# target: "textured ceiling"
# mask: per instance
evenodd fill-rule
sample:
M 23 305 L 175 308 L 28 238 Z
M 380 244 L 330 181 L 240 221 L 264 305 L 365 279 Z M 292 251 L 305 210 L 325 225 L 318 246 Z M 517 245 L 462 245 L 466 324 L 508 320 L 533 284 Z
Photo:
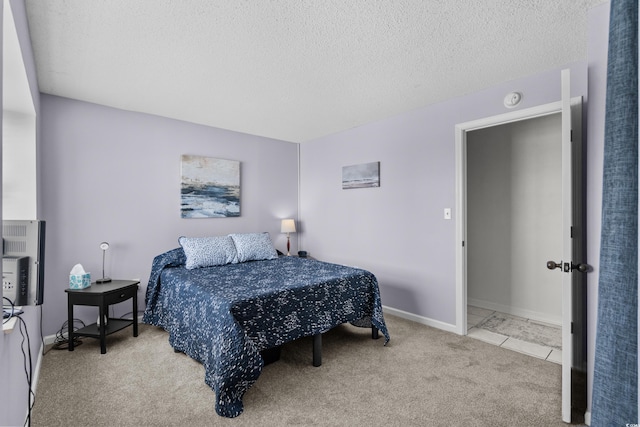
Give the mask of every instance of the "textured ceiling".
M 506 81 L 586 59 L 587 11 L 604 0 L 229 0 L 27 0 L 27 10 L 41 92 L 293 142 L 302 142 L 475 91 Z

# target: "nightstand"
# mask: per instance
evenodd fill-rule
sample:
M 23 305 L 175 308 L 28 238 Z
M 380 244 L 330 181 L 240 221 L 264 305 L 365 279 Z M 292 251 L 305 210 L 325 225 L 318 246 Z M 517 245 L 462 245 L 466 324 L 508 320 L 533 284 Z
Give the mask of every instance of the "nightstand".
M 137 293 L 139 281 L 125 280 L 112 280 L 111 282 L 98 284 L 94 283 L 89 287 L 84 289 L 65 289 L 68 295 L 68 351 L 74 351 L 74 336 L 84 336 L 100 339 L 101 354 L 106 354 L 106 336 L 129 326 L 133 325 L 133 336 L 137 338 L 138 334 Z M 132 298 L 133 314 L 133 319 L 124 319 L 108 318 L 106 326 L 102 320 L 99 326 L 95 323 L 73 331 L 73 313 L 74 305 L 99 306 L 99 319 L 104 319 L 108 314 L 108 306 L 119 303 Z

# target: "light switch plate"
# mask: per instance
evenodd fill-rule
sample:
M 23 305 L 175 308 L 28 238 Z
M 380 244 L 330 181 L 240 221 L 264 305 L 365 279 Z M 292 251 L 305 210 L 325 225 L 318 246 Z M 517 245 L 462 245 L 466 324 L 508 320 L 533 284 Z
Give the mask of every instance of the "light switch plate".
M 450 220 L 451 218 L 451 208 L 445 208 L 444 211 L 444 219 L 446 220 Z

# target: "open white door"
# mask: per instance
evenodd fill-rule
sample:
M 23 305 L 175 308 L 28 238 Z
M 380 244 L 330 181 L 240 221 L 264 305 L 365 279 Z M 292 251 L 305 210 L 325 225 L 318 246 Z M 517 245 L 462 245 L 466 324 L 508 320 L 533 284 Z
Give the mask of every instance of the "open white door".
M 571 266 L 573 258 L 573 245 L 571 233 L 573 214 L 573 190 L 572 179 L 573 175 L 571 129 L 570 82 L 570 70 L 562 70 L 561 75 L 562 85 L 561 89 L 562 95 L 562 149 L 562 205 L 563 226 L 562 230 L 563 236 L 563 272 L 569 274 L 563 274 L 562 285 L 562 396 L 562 420 L 571 423 L 571 374 L 573 347 L 572 332 L 572 271 Z
M 550 261 L 546 264 L 549 269 L 559 268 L 562 272 L 562 419 L 566 422 L 582 422 L 586 405 L 586 273 L 589 269 L 585 259 L 585 243 L 586 239 L 584 211 L 584 187 L 583 154 L 581 128 L 572 129 L 573 121 L 580 123 L 581 107 L 581 99 L 573 103 L 570 97 L 570 70 L 563 70 L 561 74 L 562 136 L 561 147 L 562 165 L 562 214 L 563 218 L 562 237 L 563 244 L 562 259 L 559 263 Z
M 562 252 L 548 254 L 555 260 L 547 262 L 548 269 L 558 269 L 557 273 L 562 275 L 562 418 L 566 422 L 580 423 L 584 421 L 587 397 L 586 324 L 586 272 L 590 269 L 586 263 L 585 192 L 584 154 L 582 140 L 582 99 L 578 97 L 570 99 L 570 70 L 564 70 L 561 75 L 562 85 L 562 97 L 561 101 L 456 125 L 456 240 L 458 248 L 456 254 L 456 332 L 464 335 L 467 331 L 466 319 L 467 299 L 467 205 L 466 170 L 467 166 L 466 147 L 466 133 L 470 131 L 551 114 L 561 113 L 561 149 L 558 153 L 562 158 Z

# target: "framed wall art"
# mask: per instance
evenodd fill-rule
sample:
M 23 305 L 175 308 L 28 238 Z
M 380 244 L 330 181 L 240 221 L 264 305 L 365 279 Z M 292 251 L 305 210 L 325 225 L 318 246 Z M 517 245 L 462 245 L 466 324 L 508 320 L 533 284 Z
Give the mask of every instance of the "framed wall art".
M 182 155 L 181 162 L 181 218 L 207 218 L 236 217 L 240 216 L 240 162 L 238 161 L 191 155 Z
M 348 189 L 378 187 L 380 186 L 380 162 L 373 162 L 356 165 L 346 166 L 342 167 L 342 189 Z

